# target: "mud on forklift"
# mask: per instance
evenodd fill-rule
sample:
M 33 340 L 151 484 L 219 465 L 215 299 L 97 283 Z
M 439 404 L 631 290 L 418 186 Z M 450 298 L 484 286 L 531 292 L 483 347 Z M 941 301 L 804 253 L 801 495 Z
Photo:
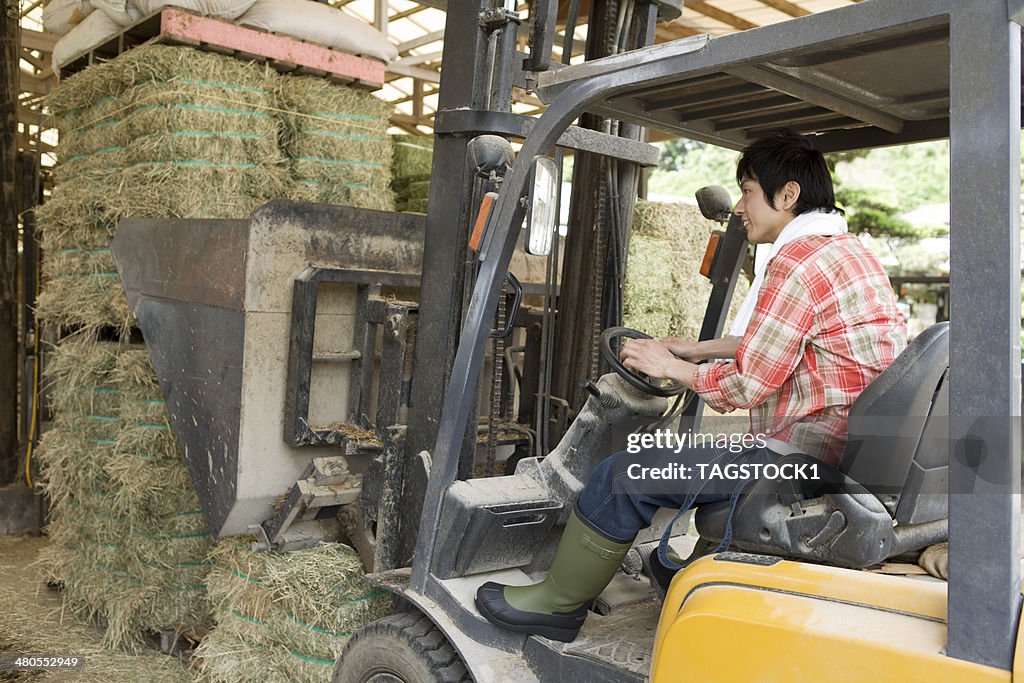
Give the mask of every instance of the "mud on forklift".
M 446 33 L 467 39 L 446 42 L 430 206 L 426 218 L 275 201 L 244 221 L 125 221 L 113 248 L 212 530 L 217 536 L 255 533 L 263 547 L 284 550 L 342 537 L 361 552 L 373 583 L 395 593 L 400 611 L 357 632 L 341 658 L 335 681 L 785 681 L 824 676 L 844 680 L 1024 680 L 1024 657 L 1017 657 L 1020 604 L 1020 32 L 1021 0 L 874 0 L 720 38 L 698 36 L 651 47 L 655 19 L 680 11 L 672 2 L 591 3 L 590 33 L 614 39 L 588 45 L 589 62 L 555 67 L 547 63 L 559 3 L 533 2 L 530 56 L 515 53 L 515 12 L 487 3 L 449 3 Z M 621 324 L 617 290 L 639 166 L 654 164 L 652 149 L 640 141 L 640 126 L 736 149 L 773 127 L 795 128 L 827 152 L 950 138 L 952 324 L 929 328 L 859 398 L 851 413 L 849 445 L 835 477 L 843 485 L 809 501 L 767 484 L 736 508 L 730 550 L 696 559 L 676 575 L 663 604 L 646 591 L 615 588 L 571 644 L 504 631 L 484 621 L 472 599 L 483 582 L 528 583 L 545 570 L 568 513 L 595 463 L 621 447 L 627 432 L 663 421 L 668 403 L 651 384 L 621 368 L 580 389 L 575 383 L 608 367 L 596 361 L 601 330 Z M 544 274 L 558 270 L 558 239 L 549 223 L 558 168 L 546 155 L 565 146 L 577 151 L 570 225 L 598 225 L 599 240 L 569 236 L 556 299 L 548 276 L 539 312 L 518 307 L 516 270 L 529 261 L 516 247 L 529 212 L 528 251 L 543 252 L 555 241 Z M 717 337 L 746 249 L 741 225 L 730 218 L 711 260 L 712 293 L 700 338 Z M 864 568 L 949 537 L 949 584 L 864 572 Z M 490 371 L 490 420 L 485 421 L 486 474 L 494 474 L 496 448 L 503 439 L 521 450 L 507 475 L 475 477 L 481 378 Z M 729 511 L 720 505 L 698 510 L 695 523 L 704 546 L 723 540 Z M 512 84 L 531 87 L 548 106 L 538 120 L 508 113 Z M 501 335 L 518 325 L 526 341 L 520 375 Z M 674 416 L 681 431 L 699 425 L 701 401 L 691 400 Z M 375 425 L 380 444 L 364 441 L 342 422 Z M 503 143 L 481 135 L 523 139 L 515 160 Z M 706 213 L 726 220 L 727 205 L 704 202 Z M 573 24 L 580 4 L 572 1 L 560 20 Z M 206 339 L 206 353 L 191 352 L 194 339 Z M 605 361 L 615 361 L 609 333 Z M 291 293 L 271 284 L 293 281 Z M 352 349 L 329 343 L 352 338 Z

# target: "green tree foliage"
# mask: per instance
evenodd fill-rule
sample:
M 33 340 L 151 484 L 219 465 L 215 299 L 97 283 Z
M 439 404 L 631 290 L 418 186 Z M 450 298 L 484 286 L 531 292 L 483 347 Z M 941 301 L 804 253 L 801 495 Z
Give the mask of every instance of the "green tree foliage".
M 875 149 L 866 152 L 846 153 L 839 155 L 830 155 L 834 160 L 834 171 L 843 188 L 871 190 L 879 200 L 904 212 L 912 210 L 922 205 L 949 202 L 949 144 L 947 140 L 901 146 Z
M 681 139 L 656 144 L 661 150 L 659 166 L 650 173 L 648 188 L 651 193 L 669 195 L 684 198 L 692 198 L 697 189 L 710 185 L 721 185 L 735 194 L 736 183 L 735 179 L 736 165 L 739 156 L 737 152 L 695 141 Z
M 836 192 L 837 203 L 846 211 L 850 231 L 856 234 L 868 234 L 874 237 L 893 237 L 907 239 L 916 239 L 946 234 L 949 230 L 943 226 L 915 226 L 898 216 L 900 209 L 885 201 L 878 198 L 878 193 L 872 190 L 857 189 L 841 187 Z

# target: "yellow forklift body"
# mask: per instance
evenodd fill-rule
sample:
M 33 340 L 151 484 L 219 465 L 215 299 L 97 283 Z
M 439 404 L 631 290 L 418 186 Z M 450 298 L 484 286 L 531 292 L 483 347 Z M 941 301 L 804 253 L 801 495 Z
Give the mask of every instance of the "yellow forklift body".
M 690 682 L 780 682 L 826 679 L 834 683 L 861 681 L 931 681 L 1010 682 L 1011 672 L 946 657 L 946 583 L 765 558 L 764 565 L 729 559 L 730 553 L 702 558 L 676 576 L 666 598 L 657 631 L 650 677 L 651 683 Z

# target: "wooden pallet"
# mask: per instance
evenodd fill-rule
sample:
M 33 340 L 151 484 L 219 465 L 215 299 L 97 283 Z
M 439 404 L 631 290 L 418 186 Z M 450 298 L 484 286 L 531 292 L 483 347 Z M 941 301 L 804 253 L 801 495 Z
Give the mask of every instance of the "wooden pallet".
M 344 53 L 318 44 L 242 26 L 221 20 L 198 16 L 177 8 L 166 8 L 141 20 L 104 43 L 73 57 L 59 70 L 61 79 L 94 64 L 110 60 L 127 50 L 144 44 L 153 43 L 185 45 L 249 60 L 267 62 L 277 71 L 322 77 L 337 82 L 375 91 L 384 84 L 385 64 L 377 59 Z

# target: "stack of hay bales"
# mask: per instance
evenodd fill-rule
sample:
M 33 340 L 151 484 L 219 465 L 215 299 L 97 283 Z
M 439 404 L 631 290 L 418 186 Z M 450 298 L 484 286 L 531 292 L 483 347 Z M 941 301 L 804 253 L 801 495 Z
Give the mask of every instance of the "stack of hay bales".
M 682 203 L 659 203 L 640 200 L 635 206 L 633 227 L 630 239 L 624 300 L 624 324 L 657 337 L 672 335 L 694 340 L 698 338 L 711 289 L 711 283 L 698 272 L 711 232 L 721 226 L 704 218 L 697 207 Z M 750 286 L 747 280 L 741 277 L 735 288 L 730 308 L 730 321 Z
M 392 169 L 392 187 L 395 193 L 396 210 L 417 213 L 426 213 L 429 194 L 429 188 L 433 149 L 433 138 L 424 136 L 392 135 L 394 150 Z
M 74 332 L 54 349 L 47 374 L 55 415 L 55 427 L 44 436 L 39 453 L 45 484 L 53 503 L 51 576 L 64 585 L 65 605 L 80 618 L 103 622 L 107 646 L 136 647 L 144 634 L 168 628 L 195 631 L 208 621 L 204 583 L 211 540 L 168 421 L 167 414 L 145 348 L 128 343 L 132 320 L 108 244 L 119 220 L 126 217 L 242 217 L 287 188 L 287 173 L 277 145 L 278 128 L 262 68 L 189 50 L 157 46 L 136 50 L 65 80 L 48 101 L 62 135 L 54 195 L 38 212 L 46 258 L 39 310 L 40 319 Z
M 389 186 L 391 175 L 391 146 L 382 126 L 391 111 L 390 105 L 366 93 L 338 86 L 317 77 L 285 77 L 275 79 L 282 124 L 281 144 L 295 185 L 291 195 L 293 199 L 390 211 L 394 209 L 394 198 Z
M 212 556 L 214 563 L 207 580 L 209 594 L 217 625 L 203 640 L 195 653 L 199 679 L 205 683 L 234 683 L 238 681 L 281 680 L 330 683 L 336 662 L 350 635 L 362 625 L 390 613 L 391 599 L 386 592 L 372 589 L 362 577 L 363 569 L 359 557 L 352 549 L 340 544 L 321 544 L 313 548 L 283 554 L 250 552 L 242 540 L 232 539 L 221 542 Z
M 46 557 L 49 577 L 63 584 L 65 608 L 84 621 L 100 620 L 105 626 L 104 645 L 136 649 L 144 635 L 167 628 L 194 633 L 208 621 L 204 584 L 211 541 L 197 498 L 167 423 L 166 410 L 144 349 L 130 348 L 117 342 L 100 342 L 85 334 L 66 340 L 53 351 L 47 371 L 56 418 L 55 426 L 44 435 L 38 451 L 54 516 L 49 529 L 52 543 Z
M 153 45 L 138 48 L 63 80 L 47 101 L 61 134 L 55 191 L 37 213 L 45 251 L 44 288 L 39 300 L 39 319 L 60 329 L 63 339 L 52 352 L 46 377 L 55 415 L 54 427 L 44 435 L 38 454 L 43 484 L 52 501 L 52 546 L 44 563 L 51 579 L 64 585 L 64 605 L 73 615 L 105 625 L 105 645 L 135 649 L 146 633 L 171 628 L 200 633 L 211 622 L 205 585 L 213 546 L 182 456 L 178 450 L 147 352 L 132 333 L 134 323 L 108 246 L 120 219 L 130 217 L 243 218 L 271 198 L 310 198 L 372 208 L 390 208 L 387 106 L 369 95 L 307 77 L 282 76 L 262 65 L 183 47 Z M 352 114 L 331 129 L 319 113 Z M 318 194 L 310 196 L 311 179 L 320 182 Z

